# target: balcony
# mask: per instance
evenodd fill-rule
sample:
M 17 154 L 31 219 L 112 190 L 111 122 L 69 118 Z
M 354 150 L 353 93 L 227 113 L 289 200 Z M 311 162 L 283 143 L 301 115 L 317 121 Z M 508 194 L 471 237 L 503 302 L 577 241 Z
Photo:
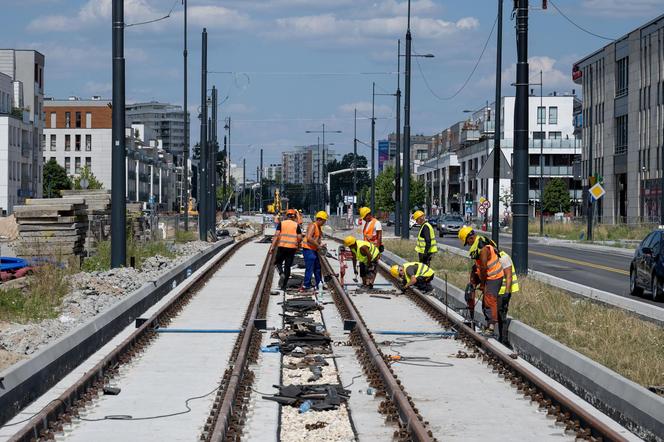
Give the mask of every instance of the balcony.
M 544 166 L 543 171 L 543 175 L 547 177 L 550 176 L 574 176 L 573 166 Z M 529 176 L 540 176 L 540 166 L 529 166 Z
M 493 134 L 495 131 L 495 122 L 493 121 L 483 121 L 480 125 L 480 131 L 482 135 Z
M 479 141 L 480 137 L 480 131 L 476 129 L 466 129 L 461 131 L 460 136 L 460 143 L 462 144 L 466 144 L 473 143 Z

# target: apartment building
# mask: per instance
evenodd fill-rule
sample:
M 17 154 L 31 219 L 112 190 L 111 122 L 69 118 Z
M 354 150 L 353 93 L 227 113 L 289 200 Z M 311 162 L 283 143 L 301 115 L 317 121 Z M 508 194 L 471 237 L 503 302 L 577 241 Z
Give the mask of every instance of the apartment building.
M 41 151 L 42 133 L 44 124 L 43 115 L 44 71 L 45 58 L 43 54 L 33 50 L 1 49 L 0 54 L 0 214 L 11 214 L 15 205 L 23 204 L 26 198 L 38 198 L 42 196 L 43 167 Z
M 605 223 L 648 221 L 658 220 L 661 212 L 661 198 L 664 169 L 663 163 L 664 153 L 664 14 L 576 62 L 572 72 L 573 80 L 582 87 L 584 98 L 582 117 L 583 127 L 582 171 L 584 188 L 588 186 L 590 172 L 602 179 L 606 193 L 596 204 L 598 220 Z
M 330 149 L 328 145 L 311 145 L 307 146 L 300 146 L 291 151 L 282 152 L 282 171 L 284 182 L 291 184 L 301 184 L 324 183 L 324 162 L 329 162 L 333 160 L 336 154 L 334 150 Z
M 275 181 L 280 183 L 282 178 L 282 164 L 272 164 L 263 167 L 263 179 Z
M 165 150 L 178 157 L 182 156 L 184 148 L 184 112 L 181 106 L 166 103 L 154 102 L 130 104 L 126 106 L 126 119 L 127 127 L 137 124 L 142 124 L 155 133 L 155 138 L 161 140 L 162 145 Z

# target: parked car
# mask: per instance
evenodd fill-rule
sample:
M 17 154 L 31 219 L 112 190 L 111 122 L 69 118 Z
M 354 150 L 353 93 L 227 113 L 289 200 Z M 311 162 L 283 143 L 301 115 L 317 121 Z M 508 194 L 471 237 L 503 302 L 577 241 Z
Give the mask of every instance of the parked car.
M 393 226 L 395 223 L 395 215 L 394 213 L 390 213 L 386 222 L 386 225 L 389 226 Z
M 635 296 L 641 296 L 645 290 L 651 294 L 653 300 L 657 301 L 662 298 L 662 282 L 664 279 L 664 254 L 662 248 L 663 244 L 664 230 L 655 230 L 647 235 L 645 239 L 640 243 L 636 250 L 630 265 L 630 293 Z
M 459 215 L 453 215 L 449 214 L 447 215 L 443 215 L 440 219 L 438 225 L 439 236 L 443 237 L 446 235 L 457 235 L 460 228 L 465 224 L 463 218 Z

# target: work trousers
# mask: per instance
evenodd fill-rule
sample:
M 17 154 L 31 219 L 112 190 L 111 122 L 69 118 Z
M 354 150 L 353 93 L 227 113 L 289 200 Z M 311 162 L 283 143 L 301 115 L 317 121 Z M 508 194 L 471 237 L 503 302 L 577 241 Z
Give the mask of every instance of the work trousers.
M 430 267 L 431 259 L 432 261 L 433 254 L 429 253 L 418 253 L 419 262 L 426 265 Z
M 498 322 L 499 338 L 502 343 L 507 343 L 507 330 L 509 323 L 509 321 L 507 317 L 511 295 L 510 293 L 506 293 L 498 296 Z
M 483 311 L 488 324 L 494 324 L 498 323 L 498 300 L 499 296 L 498 294 L 502 285 L 502 279 L 487 280 L 484 287 L 484 294 L 482 302 Z
M 286 289 L 291 272 L 291 269 L 297 249 L 293 248 L 279 247 L 278 246 L 275 258 L 275 265 L 279 273 L 283 275 L 283 282 L 281 287 L 282 291 Z
M 416 281 L 415 285 L 419 290 L 424 291 L 430 291 L 431 288 L 432 290 L 431 281 L 432 281 L 434 276 L 425 277 L 423 276 L 418 276 L 417 278 L 416 276 Z
M 305 264 L 305 274 L 303 283 L 303 287 L 306 289 L 312 288 L 311 282 L 312 274 L 315 278 L 316 287 L 317 285 L 322 282 L 320 260 L 317 252 L 309 249 L 303 249 L 303 253 Z

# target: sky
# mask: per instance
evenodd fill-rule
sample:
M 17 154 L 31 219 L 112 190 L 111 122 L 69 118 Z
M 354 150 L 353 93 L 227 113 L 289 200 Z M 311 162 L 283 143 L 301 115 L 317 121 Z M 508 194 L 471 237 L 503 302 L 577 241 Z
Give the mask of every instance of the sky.
M 192 114 L 192 146 L 199 138 L 198 118 L 201 96 L 201 32 L 205 26 L 208 32 L 208 88 L 215 84 L 219 90 L 220 132 L 226 116 L 232 117 L 232 162 L 240 162 L 246 157 L 248 170 L 255 170 L 262 147 L 266 164 L 280 162 L 281 152 L 297 145 L 316 144 L 318 135 L 305 133 L 323 129 L 342 132 L 326 134 L 326 141 L 336 144 L 332 148 L 342 153 L 353 151 L 354 109 L 358 109 L 357 138 L 368 143 L 371 135 L 372 81 L 378 94 L 393 94 L 397 83 L 397 39 L 401 39 L 403 52 L 406 27 L 406 2 L 402 0 L 188 0 L 189 32 L 189 109 Z M 413 58 L 411 121 L 411 133 L 434 134 L 464 118 L 463 109 L 476 110 L 495 96 L 497 0 L 412 0 L 412 30 L 414 54 L 434 54 L 435 58 Z M 1 47 L 37 49 L 46 56 L 45 81 L 46 95 L 57 98 L 102 96 L 111 98 L 111 0 L 1 0 L 4 19 L 0 32 Z M 533 75 L 543 70 L 544 93 L 581 91 L 570 79 L 573 63 L 664 12 L 663 0 L 549 0 L 548 10 L 541 10 L 541 1 L 531 0 L 529 39 L 530 70 Z M 127 103 L 152 100 L 183 104 L 183 0 L 125 0 L 125 22 L 134 24 L 170 16 L 154 23 L 125 28 L 126 88 Z M 503 31 L 503 95 L 514 95 L 516 53 L 514 23 L 511 17 L 512 0 L 505 0 Z M 395 129 L 395 97 L 380 95 L 375 96 L 376 140 L 382 139 Z M 554 5 L 580 27 L 598 36 L 580 30 L 555 10 Z M 370 157 L 370 150 L 359 144 L 358 153 Z

